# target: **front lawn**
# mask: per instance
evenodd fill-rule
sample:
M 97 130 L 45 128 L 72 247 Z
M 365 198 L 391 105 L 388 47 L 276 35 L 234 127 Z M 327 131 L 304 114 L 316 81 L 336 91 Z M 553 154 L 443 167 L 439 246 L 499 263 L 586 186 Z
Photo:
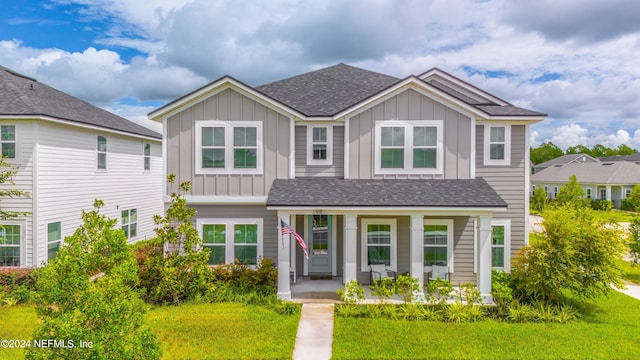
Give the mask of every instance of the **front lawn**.
M 33 307 L 21 305 L 8 308 L 0 308 L 0 340 L 28 340 L 32 339 L 32 335 L 37 321 L 36 313 Z M 24 349 L 20 348 L 12 348 L 2 347 L 0 350 L 0 359 L 24 359 Z
M 624 272 L 623 277 L 628 281 L 633 283 L 640 284 L 640 265 L 633 266 L 630 262 L 622 260 L 618 260 L 617 262 L 620 267 Z
M 418 322 L 335 317 L 333 352 L 334 359 L 384 359 L 399 358 L 405 359 L 442 358 L 489 358 L 494 359 L 571 358 L 575 359 L 594 358 L 640 358 L 640 301 L 614 291 L 608 298 L 604 298 L 589 306 L 584 317 L 569 324 L 543 323 L 520 324 L 499 322 L 491 320 L 474 323 L 456 324 L 424 321 Z

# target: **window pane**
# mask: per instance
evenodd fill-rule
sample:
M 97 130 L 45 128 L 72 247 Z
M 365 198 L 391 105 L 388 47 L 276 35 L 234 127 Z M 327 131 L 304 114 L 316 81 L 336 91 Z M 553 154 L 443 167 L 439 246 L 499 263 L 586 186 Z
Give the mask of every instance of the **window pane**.
M 404 149 L 381 149 L 381 168 L 404 168 Z
M 15 126 L 13 125 L 2 125 L 0 130 L 1 134 L 1 138 L 4 142 L 6 140 L 11 141 L 15 141 Z
M 253 224 L 238 224 L 234 226 L 234 243 L 248 243 L 257 244 L 257 225 Z
M 225 168 L 225 149 L 202 149 L 202 168 Z
M 235 258 L 241 263 L 246 263 L 252 265 L 257 264 L 257 246 L 253 245 L 235 245 Z
M 436 168 L 436 157 L 437 149 L 414 149 L 413 154 L 413 168 Z
M 490 130 L 490 141 L 493 142 L 504 142 L 505 140 L 505 128 L 503 127 L 491 127 Z
M 319 145 L 314 143 L 313 148 L 313 159 L 316 160 L 326 160 L 327 158 L 327 146 L 323 144 Z
M 56 254 L 60 247 L 61 242 L 54 242 L 56 243 L 52 243 L 48 244 L 47 251 L 47 259 L 49 260 L 53 260 L 56 256 Z
M 327 142 L 327 128 L 313 128 L 313 142 Z
M 15 143 L 2 143 L 2 156 L 9 158 L 15 158 Z
M 391 265 L 391 246 L 374 246 L 368 245 L 368 260 L 369 264 L 380 264 Z
M 256 149 L 235 149 L 234 154 L 234 168 L 250 168 L 254 169 L 257 168 L 257 153 Z
M 504 239 L 504 230 L 505 232 L 504 226 L 492 226 L 492 245 L 503 245 L 505 244 Z
M 99 153 L 97 154 L 98 164 L 98 169 L 106 169 L 106 153 Z
M 492 266 L 495 267 L 504 267 L 504 248 L 502 247 L 493 247 L 492 250 Z
M 130 230 L 129 237 L 132 238 L 133 238 L 137 236 L 137 223 L 132 223 L 128 226 L 130 226 L 129 232 Z
M 234 127 L 234 146 L 256 146 L 257 142 L 257 127 Z
M 447 245 L 447 225 L 424 225 L 424 245 Z
M 144 160 L 144 170 L 150 170 L 150 159 L 149 157 L 145 157 Z
M 225 262 L 225 246 L 206 246 L 204 247 L 210 250 L 210 254 L 208 264 L 213 265 L 224 264 Z
M 47 227 L 48 227 L 48 242 L 56 241 L 61 239 L 61 224 L 60 222 L 56 222 L 54 223 L 49 223 Z
M 504 159 L 504 144 L 491 144 L 490 147 L 490 159 L 501 160 L 499 159 Z
M 368 224 L 367 227 L 367 244 L 380 244 L 391 245 L 391 225 L 385 224 Z
M 137 209 L 131 209 L 130 212 L 130 218 L 131 218 L 130 222 L 132 223 L 137 222 Z
M 12 247 L 4 247 L 0 246 L 0 266 L 20 266 L 20 246 Z
M 128 224 L 129 222 L 129 211 L 127 210 L 125 210 L 121 212 L 121 223 L 124 224 Z
M 218 225 L 203 225 L 203 244 L 226 244 L 226 226 L 220 224 Z
M 437 265 L 446 266 L 447 264 L 447 247 L 431 247 L 427 246 L 425 247 L 424 262 L 425 266 Z
M 97 150 L 101 152 L 106 152 L 107 150 L 107 141 L 106 137 L 102 136 L 97 136 Z
M 404 146 L 404 127 L 381 127 L 381 146 Z
M 150 144 L 146 143 L 144 145 L 144 155 L 146 156 L 150 156 Z
M 202 127 L 202 146 L 225 146 L 225 127 Z
M 437 127 L 414 127 L 414 146 L 437 146 Z

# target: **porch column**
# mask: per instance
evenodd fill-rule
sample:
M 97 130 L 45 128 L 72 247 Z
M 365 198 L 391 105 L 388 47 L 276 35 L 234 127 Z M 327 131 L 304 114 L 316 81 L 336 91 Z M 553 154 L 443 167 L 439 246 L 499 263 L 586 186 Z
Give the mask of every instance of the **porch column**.
M 612 199 L 612 186 L 610 185 L 606 185 L 606 200 L 611 201 Z
M 491 292 L 492 273 L 491 254 L 491 240 L 492 234 L 491 221 L 492 217 L 487 215 L 478 216 L 478 230 L 478 247 L 476 256 L 477 260 L 477 287 L 482 297 L 482 301 L 485 303 L 492 303 Z
M 277 294 L 280 299 L 289 300 L 291 299 L 290 281 L 290 259 L 291 243 L 290 239 L 291 235 L 282 235 L 280 220 L 281 219 L 291 226 L 291 214 L 279 211 L 277 212 L 278 218 L 277 222 L 278 238 L 278 282 L 277 280 L 278 288 L 278 292 Z
M 354 214 L 347 214 L 344 217 L 345 228 L 344 226 L 344 258 L 343 281 L 345 284 L 349 281 L 353 280 L 357 280 L 357 216 Z
M 424 285 L 424 216 L 421 214 L 413 214 L 410 219 L 410 273 L 411 277 L 418 279 L 420 291 L 415 294 L 415 302 L 425 302 Z

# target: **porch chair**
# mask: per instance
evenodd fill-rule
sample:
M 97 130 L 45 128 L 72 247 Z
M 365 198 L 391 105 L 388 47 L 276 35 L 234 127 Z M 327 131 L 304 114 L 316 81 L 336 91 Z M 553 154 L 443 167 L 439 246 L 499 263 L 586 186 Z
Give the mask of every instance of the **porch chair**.
M 386 268 L 385 264 L 371 264 L 370 267 L 371 271 L 370 272 L 370 284 L 373 284 L 374 281 L 380 280 L 386 278 L 392 278 L 395 282 L 396 276 L 396 272 Z
M 432 269 L 429 273 L 428 271 L 427 281 L 430 281 L 438 279 L 449 280 L 450 282 L 450 273 L 448 267 L 449 266 L 433 265 L 432 264 Z

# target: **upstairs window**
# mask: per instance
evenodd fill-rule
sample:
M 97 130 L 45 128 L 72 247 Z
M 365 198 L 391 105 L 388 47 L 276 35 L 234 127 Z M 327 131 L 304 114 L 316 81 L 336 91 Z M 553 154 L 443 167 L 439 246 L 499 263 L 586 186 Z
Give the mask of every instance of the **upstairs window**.
M 227 122 L 217 121 L 203 121 L 196 123 L 196 173 L 201 174 L 230 173 L 262 174 L 262 123 L 250 121 Z
M 97 169 L 101 170 L 105 170 L 107 167 L 107 138 L 104 136 L 98 135 L 97 138 Z
M 442 174 L 442 164 L 444 155 L 442 121 L 420 120 L 418 121 L 382 121 L 376 122 L 375 137 L 376 149 L 376 174 Z
M 151 158 L 151 145 L 148 143 L 144 143 L 143 146 L 144 167 L 145 172 L 150 170 Z
M 510 165 L 511 139 L 511 127 L 508 125 L 494 125 L 490 124 L 485 126 L 484 139 L 484 165 Z
M 331 126 L 309 126 L 307 128 L 307 165 L 332 165 L 332 140 L 333 132 Z
M 6 158 L 13 159 L 16 157 L 15 149 L 16 151 L 16 132 L 15 125 L 2 125 L 0 128 L 0 140 L 2 156 Z

